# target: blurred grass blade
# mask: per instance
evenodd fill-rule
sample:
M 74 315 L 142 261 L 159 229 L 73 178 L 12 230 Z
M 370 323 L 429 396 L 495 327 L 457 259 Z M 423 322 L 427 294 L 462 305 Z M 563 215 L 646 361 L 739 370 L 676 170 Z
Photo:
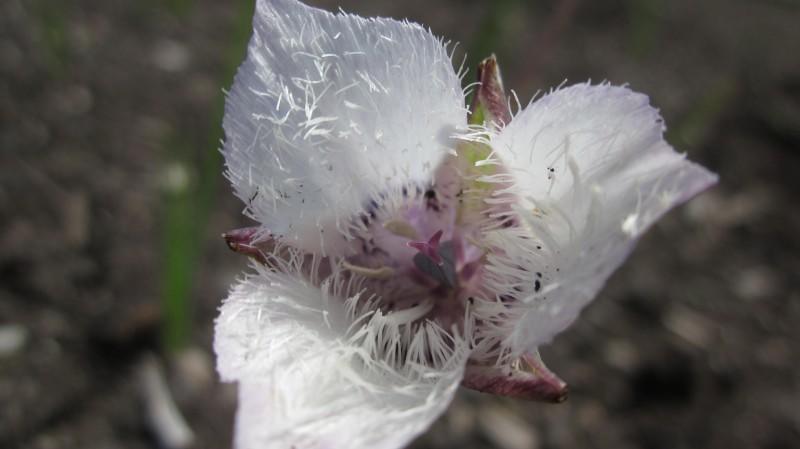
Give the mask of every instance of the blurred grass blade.
M 684 115 L 682 120 L 671 130 L 667 132 L 667 140 L 690 149 L 699 146 L 711 134 L 714 126 L 727 111 L 736 98 L 739 89 L 736 81 L 732 78 L 724 77 L 714 83 L 707 93 L 698 99 Z
M 162 303 L 164 318 L 162 345 L 169 351 L 177 351 L 186 345 L 191 331 L 191 313 L 190 300 L 197 266 L 203 251 L 205 227 L 214 208 L 215 196 L 222 170 L 222 156 L 217 150 L 223 137 L 221 123 L 224 112 L 224 97 L 221 93 L 210 116 L 207 129 L 211 130 L 201 148 L 201 158 L 192 157 L 195 141 L 190 139 L 191 133 L 184 129 L 185 135 L 172 136 L 165 144 L 165 155 L 176 159 L 167 171 L 167 188 L 164 195 L 164 234 L 162 247 L 164 264 L 162 284 Z M 216 84 L 229 87 L 237 67 L 243 59 L 251 28 L 251 19 L 254 6 L 252 0 L 240 0 L 233 5 L 237 9 L 232 27 L 230 42 Z M 192 1 L 176 0 L 176 4 L 186 8 L 182 15 L 191 14 Z M 184 184 L 174 183 L 176 175 L 179 180 L 184 175 Z

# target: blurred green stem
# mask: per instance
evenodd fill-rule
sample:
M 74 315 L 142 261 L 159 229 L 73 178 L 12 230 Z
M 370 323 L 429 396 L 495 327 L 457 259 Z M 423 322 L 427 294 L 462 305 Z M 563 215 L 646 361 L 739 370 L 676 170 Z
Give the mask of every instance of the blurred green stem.
M 728 109 L 735 99 L 738 92 L 738 86 L 734 78 L 725 77 L 720 79 L 712 85 L 708 91 L 693 104 L 674 128 L 667 133 L 667 140 L 691 148 L 698 146 L 707 138 L 714 125 L 718 122 L 720 118 Z
M 206 224 L 214 208 L 215 195 L 222 170 L 222 156 L 217 150 L 223 137 L 221 126 L 224 109 L 224 96 L 220 95 L 209 118 L 209 132 L 199 162 L 192 157 L 192 149 L 196 144 L 189 133 L 173 136 L 165 143 L 165 154 L 174 159 L 173 165 L 179 173 L 183 173 L 185 184 L 169 185 L 164 197 L 164 222 L 162 298 L 164 321 L 162 344 L 167 351 L 176 351 L 186 346 L 191 332 L 191 315 L 190 298 L 199 259 L 202 255 Z M 239 0 L 232 6 L 237 9 L 231 32 L 230 43 L 224 57 L 218 80 L 219 85 L 230 86 L 237 66 L 243 58 L 251 27 L 250 23 L 253 11 L 253 0 Z M 192 4 L 191 0 L 177 0 L 173 3 L 183 8 L 177 14 L 184 17 L 190 15 Z
M 658 38 L 662 27 L 663 17 L 665 14 L 665 6 L 661 0 L 629 0 L 627 5 L 628 15 L 628 50 L 630 55 L 637 60 L 642 60 L 648 56 L 658 44 Z
M 164 270 L 163 303 L 164 313 L 163 344 L 169 350 L 177 350 L 184 346 L 188 336 L 190 317 L 188 299 L 196 264 L 198 230 L 194 224 L 199 224 L 192 219 L 197 215 L 193 209 L 192 188 L 183 188 L 167 192 L 165 196 L 165 213 Z
M 44 55 L 51 74 L 60 75 L 63 71 L 69 59 L 69 49 L 67 39 L 66 15 L 68 14 L 67 5 L 60 2 L 49 2 L 41 1 L 31 2 L 32 12 L 39 21 L 39 26 L 41 43 Z

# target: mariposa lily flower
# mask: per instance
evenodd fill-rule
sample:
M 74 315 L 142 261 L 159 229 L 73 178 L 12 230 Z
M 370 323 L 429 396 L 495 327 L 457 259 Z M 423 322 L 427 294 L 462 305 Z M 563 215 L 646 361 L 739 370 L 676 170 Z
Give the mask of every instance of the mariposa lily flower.
M 447 44 L 416 23 L 329 13 L 291 0 L 258 0 L 247 58 L 238 72 L 226 102 L 224 152 L 229 180 L 258 226 L 224 234 L 230 248 L 253 257 L 253 269 L 232 290 L 216 323 L 215 350 L 222 379 L 239 383 L 236 448 L 398 449 L 427 428 L 447 407 L 459 385 L 481 391 L 522 398 L 561 401 L 566 397 L 566 384 L 544 367 L 536 349 L 568 326 L 630 252 L 638 237 L 662 214 L 714 183 L 717 177 L 677 153 L 663 140 L 664 123 L 646 96 L 619 86 L 582 84 L 555 89 L 512 115 L 494 58 L 482 62 L 472 108 L 467 109 L 460 76 L 454 70 Z

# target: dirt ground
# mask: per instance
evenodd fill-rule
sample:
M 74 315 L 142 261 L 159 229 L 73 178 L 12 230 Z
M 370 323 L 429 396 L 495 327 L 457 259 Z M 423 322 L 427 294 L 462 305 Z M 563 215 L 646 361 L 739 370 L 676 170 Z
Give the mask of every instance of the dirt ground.
M 478 54 L 496 51 L 507 82 L 524 103 L 535 93 L 565 81 L 606 80 L 647 93 L 666 118 L 672 145 L 721 175 L 720 185 L 670 214 L 647 234 L 631 257 L 575 325 L 543 350 L 543 359 L 571 385 L 571 398 L 560 406 L 523 402 L 462 391 L 449 411 L 412 447 L 525 449 L 530 448 L 790 448 L 800 446 L 800 210 L 800 3 L 790 0 L 503 1 L 410 0 L 394 1 L 317 0 L 309 3 L 363 14 L 411 18 Z M 241 12 L 253 7 L 245 2 L 129 0 L 3 0 L 0 4 L 0 448 L 158 448 L 142 391 L 143 369 L 154 360 L 163 368 L 175 401 L 195 434 L 193 448 L 230 448 L 236 387 L 219 384 L 213 366 L 211 325 L 219 303 L 246 262 L 226 249 L 219 232 L 247 223 L 218 166 L 216 151 L 222 88 L 230 85 L 230 68 L 241 59 Z M 198 221 L 177 220 L 196 234 L 183 254 L 192 254 L 190 344 L 179 351 L 162 351 L 164 275 L 171 263 L 175 200 L 208 189 Z

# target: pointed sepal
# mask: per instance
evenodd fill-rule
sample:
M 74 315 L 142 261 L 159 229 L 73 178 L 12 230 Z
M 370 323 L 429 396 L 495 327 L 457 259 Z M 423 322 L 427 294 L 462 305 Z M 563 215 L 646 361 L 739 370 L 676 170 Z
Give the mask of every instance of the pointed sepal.
M 501 73 L 495 55 L 492 55 L 479 63 L 477 70 L 478 85 L 473 98 L 469 123 L 479 125 L 494 123 L 495 127 L 502 128 L 511 121 L 511 113 L 503 85 Z
M 568 388 L 567 384 L 547 368 L 536 351 L 522 356 L 509 366 L 487 365 L 468 365 L 462 383 L 464 387 L 485 393 L 522 399 L 555 403 L 564 402 L 568 396 Z
M 236 229 L 223 233 L 222 236 L 229 248 L 234 252 L 248 256 L 263 264 L 266 263 L 266 255 L 274 245 L 273 239 L 268 236 L 264 236 L 262 231 L 257 227 L 245 227 Z

